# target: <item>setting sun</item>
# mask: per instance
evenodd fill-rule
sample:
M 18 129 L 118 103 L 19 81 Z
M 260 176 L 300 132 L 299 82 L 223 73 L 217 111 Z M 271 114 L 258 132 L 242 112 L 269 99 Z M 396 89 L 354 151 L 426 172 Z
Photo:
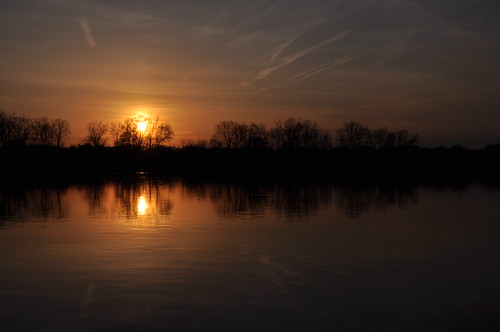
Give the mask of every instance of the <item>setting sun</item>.
M 137 125 L 137 129 L 142 132 L 146 131 L 148 125 L 146 121 L 142 121 L 144 122 L 138 122 Z
M 141 132 L 145 132 L 147 130 L 149 121 L 148 122 L 148 118 L 142 115 L 136 117 L 137 129 L 137 130 Z

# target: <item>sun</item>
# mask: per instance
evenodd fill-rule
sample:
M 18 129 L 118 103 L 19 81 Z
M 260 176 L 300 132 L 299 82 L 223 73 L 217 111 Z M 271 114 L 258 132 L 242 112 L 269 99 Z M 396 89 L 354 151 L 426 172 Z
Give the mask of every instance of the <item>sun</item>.
M 147 130 L 149 122 L 147 117 L 140 115 L 142 116 L 137 116 L 135 119 L 138 131 L 143 133 Z
M 137 130 L 141 132 L 145 132 L 147 128 L 148 124 L 146 121 L 142 121 L 144 122 L 138 122 L 137 125 Z

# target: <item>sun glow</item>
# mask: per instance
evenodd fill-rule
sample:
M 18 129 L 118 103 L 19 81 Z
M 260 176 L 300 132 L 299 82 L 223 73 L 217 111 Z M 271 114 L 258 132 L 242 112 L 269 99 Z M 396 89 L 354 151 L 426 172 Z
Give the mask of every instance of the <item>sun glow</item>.
M 141 114 L 135 117 L 136 127 L 137 125 L 137 130 L 142 133 L 145 133 L 147 130 L 149 123 L 149 117 L 146 116 Z
M 148 126 L 148 122 L 146 121 L 141 121 L 139 122 L 138 120 L 137 125 L 137 130 L 141 132 L 145 132 Z

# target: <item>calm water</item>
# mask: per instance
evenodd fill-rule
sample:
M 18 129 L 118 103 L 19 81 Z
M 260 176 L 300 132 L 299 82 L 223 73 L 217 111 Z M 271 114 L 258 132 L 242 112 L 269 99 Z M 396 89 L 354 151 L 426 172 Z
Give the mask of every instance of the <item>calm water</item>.
M 0 327 L 2 331 L 151 331 L 448 331 L 499 331 L 500 324 L 500 191 L 473 185 L 459 189 L 355 187 L 304 185 L 236 185 L 232 184 L 169 182 L 145 177 L 136 181 L 112 181 L 98 185 L 74 186 L 0 192 Z

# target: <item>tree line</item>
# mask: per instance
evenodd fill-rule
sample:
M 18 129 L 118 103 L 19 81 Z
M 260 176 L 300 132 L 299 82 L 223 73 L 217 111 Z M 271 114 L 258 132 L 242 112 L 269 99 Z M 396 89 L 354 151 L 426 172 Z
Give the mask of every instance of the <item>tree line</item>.
M 215 125 L 213 135 L 208 143 L 208 147 L 219 148 L 264 148 L 276 150 L 292 150 L 331 149 L 335 147 L 350 149 L 356 149 L 366 147 L 378 149 L 416 146 L 419 136 L 406 130 L 390 131 L 384 127 L 373 130 L 366 126 L 354 121 L 346 123 L 332 133 L 319 127 L 314 121 L 291 118 L 284 121 L 277 121 L 274 127 L 267 130 L 263 124 L 252 123 L 248 124 L 231 121 L 221 121 Z
M 143 117 L 133 117 L 120 121 L 107 123 L 102 121 L 93 121 L 88 123 L 86 136 L 82 142 L 83 145 L 89 145 L 95 147 L 102 147 L 107 146 L 110 140 L 112 145 L 117 147 L 130 146 L 147 149 L 165 145 L 173 138 L 174 132 L 171 126 L 158 118 L 154 119 Z M 59 118 L 51 119 L 46 117 L 30 118 L 14 114 L 9 114 L 0 110 L 0 147 L 15 146 L 40 146 L 63 147 L 72 133 L 69 121 Z
M 140 116 L 128 118 L 122 121 L 107 123 L 100 121 L 93 121 L 88 123 L 87 129 L 88 133 L 84 141 L 85 144 L 95 147 L 103 147 L 107 145 L 110 139 L 112 144 L 117 147 L 132 147 L 148 149 L 155 148 L 166 145 L 174 136 L 174 132 L 170 124 L 163 121 L 158 117 L 154 119 L 147 117 Z
M 32 119 L 20 116 L 14 114 L 10 115 L 0 110 L 0 146 L 16 146 L 37 145 L 62 147 L 71 134 L 71 128 L 68 121 L 60 118 L 52 119 L 43 117 Z
M 265 125 L 252 122 L 250 124 L 233 121 L 221 121 L 215 124 L 213 133 L 209 140 L 201 139 L 197 141 L 186 139 L 180 139 L 180 148 L 256 149 L 285 150 L 327 150 L 337 147 L 351 150 L 365 147 L 378 149 L 416 146 L 419 137 L 405 130 L 391 131 L 384 127 L 372 130 L 368 127 L 357 122 L 349 122 L 332 132 L 323 129 L 315 122 L 305 119 L 290 118 L 284 121 L 276 121 L 273 127 L 267 129 Z M 138 116 L 114 122 L 92 121 L 87 124 L 87 134 L 82 142 L 82 146 L 99 147 L 111 146 L 120 147 L 133 147 L 143 149 L 149 149 L 165 146 L 174 138 L 174 131 L 171 125 L 157 117 L 153 118 Z M 44 117 L 32 119 L 0 111 L 0 146 L 22 146 L 33 145 L 63 147 L 71 133 L 71 127 L 67 120 L 57 118 L 51 119 Z

